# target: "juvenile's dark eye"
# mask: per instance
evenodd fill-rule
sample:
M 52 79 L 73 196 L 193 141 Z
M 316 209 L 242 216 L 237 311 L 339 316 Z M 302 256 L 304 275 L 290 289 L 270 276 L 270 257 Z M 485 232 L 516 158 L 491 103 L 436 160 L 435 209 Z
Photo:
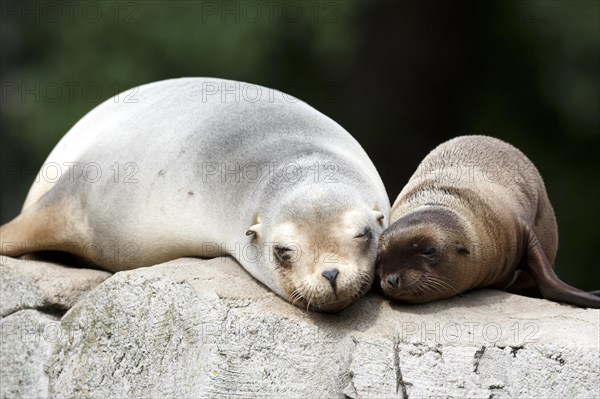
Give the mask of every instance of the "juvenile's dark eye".
M 371 239 L 372 237 L 371 227 L 365 227 L 360 234 L 357 235 L 353 238 L 359 238 L 363 237 L 367 239 Z
M 433 257 L 436 253 L 436 249 L 434 248 L 428 248 L 421 252 L 421 254 L 427 257 Z

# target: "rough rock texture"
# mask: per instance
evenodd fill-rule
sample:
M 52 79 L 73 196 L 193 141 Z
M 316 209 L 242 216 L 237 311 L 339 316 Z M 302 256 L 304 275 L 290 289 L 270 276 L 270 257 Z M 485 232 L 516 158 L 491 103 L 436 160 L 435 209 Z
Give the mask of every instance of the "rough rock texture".
M 83 295 L 110 277 L 110 273 L 98 270 L 71 268 L 45 262 L 20 260 L 7 257 L 1 257 L 0 262 L 0 316 L 4 316 L 23 309 L 50 308 L 58 310 L 62 309 L 66 310 L 70 308 L 81 299 Z
M 52 349 L 55 342 L 53 332 L 60 331 L 60 322 L 57 317 L 50 316 L 35 310 L 22 310 L 0 320 L 0 327 L 2 334 L 2 339 L 0 345 L 0 394 L 2 398 L 37 398 L 48 397 L 48 375 L 45 368 L 50 358 Z
M 338 315 L 314 314 L 291 306 L 248 276 L 232 259 L 220 258 L 212 260 L 183 259 L 148 268 L 115 274 L 80 299 L 66 314 L 48 313 L 47 303 L 58 302 L 56 291 L 45 289 L 61 280 L 64 287 L 86 287 L 79 292 L 93 289 L 92 277 L 73 277 L 74 270 L 41 263 L 32 264 L 44 278 L 30 284 L 2 284 L 2 321 L 0 397 L 89 397 L 93 398 L 214 397 L 389 397 L 410 398 L 433 397 L 509 398 L 556 397 L 583 398 L 600 397 L 599 332 L 600 312 L 485 289 L 454 299 L 426 305 L 397 305 L 371 294 Z M 0 269 L 3 280 L 23 270 L 9 267 Z M 39 306 L 40 310 L 7 311 L 3 309 L 23 309 Z M 61 301 L 65 308 L 73 302 Z M 83 276 L 91 271 L 79 270 Z

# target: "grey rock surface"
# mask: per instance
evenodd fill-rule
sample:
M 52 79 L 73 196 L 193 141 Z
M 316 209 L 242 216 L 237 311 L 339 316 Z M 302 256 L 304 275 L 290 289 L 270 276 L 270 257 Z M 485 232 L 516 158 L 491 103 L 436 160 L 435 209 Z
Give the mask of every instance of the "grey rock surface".
M 54 344 L 57 340 L 57 331 L 61 331 L 60 320 L 56 317 L 38 311 L 29 309 L 17 312 L 0 320 L 0 330 L 2 334 L 0 345 L 0 397 L 5 398 L 43 398 L 48 397 L 48 375 L 45 368 L 49 361 Z
M 2 397 L 146 397 L 344 397 L 359 398 L 384 397 L 413 398 L 429 397 L 516 398 L 549 397 L 591 398 L 600 397 L 598 382 L 600 378 L 599 352 L 600 311 L 580 308 L 483 289 L 454 299 L 425 305 L 398 305 L 372 294 L 338 314 L 317 314 L 293 307 L 247 275 L 239 265 L 227 257 L 210 260 L 181 259 L 153 267 L 118 273 L 87 293 L 63 315 L 34 310 L 17 311 L 2 319 Z M 23 340 L 19 327 L 23 320 L 36 320 L 40 338 L 37 346 Z M 26 293 L 2 294 L 1 301 Z M 7 285 L 8 289 L 26 290 L 27 286 Z
M 0 260 L 0 316 L 5 316 L 22 309 L 53 308 L 66 310 L 70 308 L 81 299 L 83 295 L 111 276 L 111 273 L 99 270 L 72 268 L 41 261 L 27 261 L 2 256 Z

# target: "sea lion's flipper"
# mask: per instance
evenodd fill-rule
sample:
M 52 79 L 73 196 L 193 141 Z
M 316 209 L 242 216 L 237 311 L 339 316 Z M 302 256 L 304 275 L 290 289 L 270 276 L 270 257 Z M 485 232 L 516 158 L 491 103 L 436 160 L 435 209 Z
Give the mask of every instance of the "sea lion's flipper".
M 524 268 L 520 267 L 516 272 L 516 276 L 515 280 L 506 289 L 507 292 L 534 298 L 542 298 L 537 282 L 531 276 Z
M 58 251 L 73 252 L 67 250 L 66 244 L 70 236 L 75 236 L 66 231 L 64 220 L 61 212 L 54 207 L 37 203 L 28 208 L 10 222 L 0 226 L 0 255 L 4 256 L 15 257 L 42 251 Z
M 552 266 L 545 255 L 539 242 L 534 232 L 525 222 L 521 222 L 526 247 L 524 257 L 523 267 L 537 283 L 541 294 L 543 298 L 550 300 L 572 304 L 578 306 L 600 309 L 600 297 L 590 293 L 580 290 L 561 281 L 554 271 Z
M 36 242 L 37 229 L 34 224 L 31 216 L 26 212 L 0 227 L 0 255 L 4 256 L 17 257 L 29 253 L 34 252 L 38 246 Z

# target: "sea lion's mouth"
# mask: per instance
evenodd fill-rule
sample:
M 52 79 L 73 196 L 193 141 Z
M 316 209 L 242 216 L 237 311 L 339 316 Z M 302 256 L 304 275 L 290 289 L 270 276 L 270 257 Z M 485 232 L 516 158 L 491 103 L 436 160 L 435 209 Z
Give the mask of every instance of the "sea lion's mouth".
M 395 299 L 399 300 L 406 301 L 413 299 L 420 291 L 419 286 L 409 285 L 411 286 L 393 286 L 389 284 L 384 283 L 384 280 L 381 280 L 380 286 L 384 294 L 389 297 Z
M 404 289 L 402 290 L 392 291 L 388 290 L 384 292 L 390 297 L 397 300 L 406 301 L 413 299 L 416 293 L 412 290 L 408 290 Z
M 373 280 L 370 274 L 361 272 L 358 279 L 359 286 L 346 284 L 345 287 L 340 287 L 334 292 L 324 296 L 320 295 L 314 295 L 315 293 L 309 290 L 303 289 L 293 289 L 289 295 L 289 299 L 290 303 L 296 306 L 310 311 L 319 312 L 331 313 L 340 311 L 357 301 L 360 298 L 370 289 Z
M 393 296 L 396 297 L 407 296 L 413 294 L 413 291 L 407 290 L 403 290 L 405 291 L 398 291 L 393 293 Z

